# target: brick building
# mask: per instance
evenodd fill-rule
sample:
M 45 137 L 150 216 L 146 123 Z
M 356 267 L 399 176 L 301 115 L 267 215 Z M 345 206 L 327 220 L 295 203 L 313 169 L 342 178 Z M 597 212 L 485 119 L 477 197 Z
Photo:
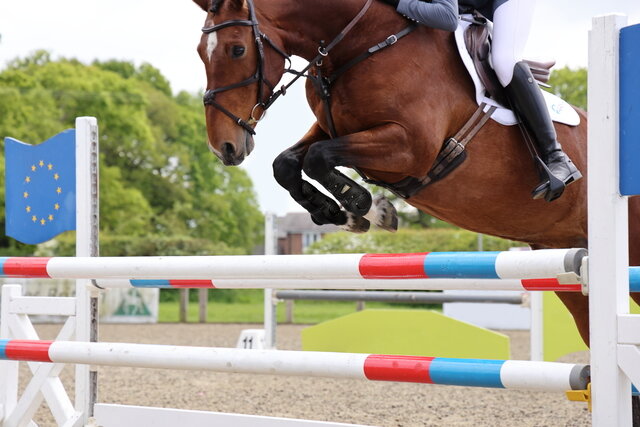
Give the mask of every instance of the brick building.
M 303 254 L 306 247 L 319 240 L 327 233 L 335 232 L 340 230 L 336 225 L 327 225 L 317 226 L 311 219 L 309 214 L 305 212 L 292 212 L 282 216 L 277 217 L 278 247 L 278 254 Z

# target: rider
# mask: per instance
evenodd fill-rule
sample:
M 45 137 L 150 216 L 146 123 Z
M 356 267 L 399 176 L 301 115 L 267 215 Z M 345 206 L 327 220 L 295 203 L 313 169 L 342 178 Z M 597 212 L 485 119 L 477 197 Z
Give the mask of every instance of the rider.
M 563 183 L 556 191 L 550 192 L 550 182 L 546 179 L 533 190 L 532 195 L 534 199 L 545 197 L 548 202 L 561 196 L 565 186 L 581 178 L 581 174 L 573 163 L 563 151 L 559 143 L 542 94 L 526 62 L 522 61 L 522 55 L 529 33 L 536 0 L 382 0 L 394 7 L 399 13 L 430 27 L 451 31 L 456 31 L 458 15 L 458 7 L 476 9 L 493 22 L 493 37 L 491 58 L 493 67 L 501 84 L 505 88 L 513 107 L 534 136 L 541 158 L 553 175 Z

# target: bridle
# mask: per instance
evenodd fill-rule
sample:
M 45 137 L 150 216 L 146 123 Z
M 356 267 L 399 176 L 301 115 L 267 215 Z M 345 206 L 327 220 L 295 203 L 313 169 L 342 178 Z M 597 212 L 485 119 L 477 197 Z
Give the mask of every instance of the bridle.
M 267 42 L 270 46 L 286 60 L 290 62 L 290 56 L 272 42 L 266 34 L 260 31 L 254 7 L 253 0 L 246 0 L 248 5 L 249 13 L 249 20 L 229 20 L 219 24 L 202 28 L 203 34 L 210 34 L 216 32 L 221 29 L 233 26 L 251 26 L 253 30 L 254 38 L 258 54 L 256 70 L 252 76 L 240 82 L 219 88 L 207 90 L 203 97 L 204 106 L 211 105 L 229 117 L 240 126 L 254 136 L 256 131 L 252 128 L 264 115 L 270 99 L 265 102 L 263 99 L 264 88 L 265 84 L 271 91 L 276 87 L 265 78 L 264 71 L 265 57 L 263 40 Z M 257 100 L 250 114 L 250 118 L 246 121 L 237 116 L 221 105 L 216 102 L 216 94 L 249 85 L 258 82 Z M 254 117 L 258 107 L 263 107 L 263 112 L 260 118 Z
M 340 33 L 333 41 L 326 46 L 322 45 L 318 48 L 318 55 L 301 71 L 292 70 L 290 56 L 282 49 L 273 43 L 267 35 L 260 31 L 253 0 L 246 0 L 249 12 L 249 20 L 228 20 L 216 25 L 201 28 L 204 34 L 211 34 L 221 29 L 233 26 L 252 26 L 254 38 L 258 54 L 256 70 L 252 76 L 240 82 L 219 88 L 207 90 L 203 97 L 204 106 L 211 105 L 226 115 L 252 135 L 256 134 L 254 127 L 263 117 L 269 107 L 282 95 L 286 94 L 287 89 L 301 77 L 305 77 L 308 70 L 315 65 L 320 65 L 323 58 L 327 56 L 333 47 L 340 42 L 362 17 L 374 0 L 367 0 L 365 5 L 356 16 Z M 216 101 L 216 94 L 253 84 L 258 83 L 257 99 L 256 103 L 252 109 L 248 120 L 244 120 L 233 113 Z M 293 79 L 274 93 L 275 85 L 268 81 L 264 74 L 265 56 L 263 40 L 286 60 L 290 65 L 284 70 L 295 75 Z M 265 101 L 264 97 L 264 86 L 267 86 L 272 93 Z M 261 117 L 255 118 L 256 111 L 262 107 Z

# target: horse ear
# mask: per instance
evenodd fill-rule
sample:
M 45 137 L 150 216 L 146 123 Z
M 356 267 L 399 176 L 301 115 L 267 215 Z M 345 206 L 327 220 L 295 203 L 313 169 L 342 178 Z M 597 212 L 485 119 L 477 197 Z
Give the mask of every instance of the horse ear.
M 208 12 L 210 8 L 209 3 L 210 5 L 210 0 L 193 0 L 196 4 L 202 8 L 205 12 Z

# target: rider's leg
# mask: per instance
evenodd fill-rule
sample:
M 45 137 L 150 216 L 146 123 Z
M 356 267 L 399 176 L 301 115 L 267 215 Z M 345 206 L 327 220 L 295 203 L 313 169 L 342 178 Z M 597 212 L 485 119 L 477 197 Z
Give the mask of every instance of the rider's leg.
M 494 11 L 494 35 L 492 59 L 495 70 L 501 83 L 506 89 L 514 108 L 534 137 L 541 158 L 552 174 L 565 186 L 581 178 L 581 174 L 566 154 L 559 143 L 542 94 L 527 64 L 521 61 L 521 55 L 527 40 L 531 23 L 535 1 L 531 0 L 507 0 Z M 546 179 L 533 190 L 533 199 L 544 197 L 548 202 L 561 196 L 564 190 L 563 185 L 551 189 L 550 181 Z

